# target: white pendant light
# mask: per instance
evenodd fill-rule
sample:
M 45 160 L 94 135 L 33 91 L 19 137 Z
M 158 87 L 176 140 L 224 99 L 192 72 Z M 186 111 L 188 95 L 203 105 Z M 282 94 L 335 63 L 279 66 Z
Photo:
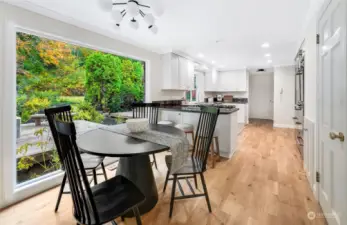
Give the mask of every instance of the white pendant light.
M 153 15 L 151 14 L 146 14 L 144 17 L 144 21 L 149 25 L 153 25 L 155 21 L 155 19 Z
M 104 11 L 107 12 L 111 12 L 113 7 L 113 1 L 111 0 L 97 0 L 98 2 L 99 7 Z
M 151 4 L 151 9 L 153 10 L 153 14 L 158 17 L 162 16 L 164 12 L 164 6 L 163 8 L 162 0 L 150 0 Z
M 156 25 L 152 25 L 148 27 L 150 31 L 154 34 L 157 34 L 158 30 L 157 26 Z
M 127 4 L 127 13 L 132 17 L 136 17 L 139 13 L 139 8 L 138 4 L 134 1 L 130 0 Z
M 121 11 L 117 10 L 113 10 L 112 12 L 112 16 L 116 23 L 118 23 L 118 24 L 122 21 L 123 17 Z
M 117 23 L 114 27 L 116 31 L 119 31 L 120 29 L 120 24 Z
M 139 24 L 138 21 L 137 21 L 134 19 L 133 18 L 130 22 L 130 27 L 136 30 L 139 28 Z

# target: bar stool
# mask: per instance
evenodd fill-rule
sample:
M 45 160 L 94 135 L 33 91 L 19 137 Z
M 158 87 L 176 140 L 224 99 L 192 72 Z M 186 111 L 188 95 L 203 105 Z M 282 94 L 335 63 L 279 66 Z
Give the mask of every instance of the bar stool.
M 219 162 L 220 160 L 220 151 L 219 144 L 218 131 L 216 127 L 214 134 L 213 133 L 213 137 L 212 142 L 210 148 L 210 155 L 212 159 L 212 168 L 214 168 L 216 163 L 216 161 Z M 214 145 L 216 145 L 216 152 L 215 150 Z M 216 159 L 217 156 L 217 160 Z
M 159 121 L 158 124 L 161 125 L 174 126 L 174 122 L 170 121 Z
M 179 124 L 175 125 L 175 127 L 183 131 L 184 131 L 184 132 L 186 135 L 187 137 L 187 134 L 191 134 L 192 138 L 192 142 L 194 146 L 194 140 L 195 142 L 194 137 L 195 137 L 194 134 L 194 126 L 192 124 L 188 124 L 184 123 L 185 124 Z

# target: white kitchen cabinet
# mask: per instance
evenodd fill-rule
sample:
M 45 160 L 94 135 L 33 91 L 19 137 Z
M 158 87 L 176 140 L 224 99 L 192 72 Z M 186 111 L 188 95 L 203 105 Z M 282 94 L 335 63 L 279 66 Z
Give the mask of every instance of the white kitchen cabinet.
M 175 125 L 177 124 L 182 123 L 182 113 L 179 111 L 162 110 L 160 110 L 160 117 L 159 115 L 160 121 L 166 120 L 164 121 L 171 121 L 175 123 Z
M 218 73 L 218 80 L 217 91 L 224 92 L 243 92 L 248 91 L 248 71 L 245 69 L 243 70 L 223 71 Z
M 191 61 L 178 55 L 171 53 L 167 53 L 169 54 L 162 55 L 162 63 L 163 79 L 163 83 L 162 88 L 169 90 L 189 90 L 193 89 L 194 81 L 194 63 Z
M 212 70 L 206 72 L 205 77 L 205 91 L 211 91 L 209 92 L 216 91 L 217 89 L 218 83 L 217 85 L 218 77 L 218 73 L 216 69 L 212 69 Z

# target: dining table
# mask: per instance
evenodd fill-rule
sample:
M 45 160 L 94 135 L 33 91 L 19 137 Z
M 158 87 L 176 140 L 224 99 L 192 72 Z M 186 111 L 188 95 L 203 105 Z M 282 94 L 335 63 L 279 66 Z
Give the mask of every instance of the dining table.
M 101 125 L 85 121 L 76 121 L 77 138 L 77 144 L 81 152 L 83 152 L 94 155 L 108 157 L 119 157 L 119 163 L 117 168 L 116 175 L 120 175 L 125 177 L 134 183 L 142 192 L 145 195 L 146 199 L 139 207 L 140 215 L 144 214 L 150 211 L 158 202 L 158 192 L 150 160 L 149 155 L 169 150 L 169 146 L 159 144 L 125 135 L 105 129 L 116 125 L 109 126 Z M 185 133 L 181 130 L 171 126 L 153 124 L 149 124 L 149 129 L 155 131 L 165 134 L 180 136 L 185 138 Z M 129 213 L 124 216 L 133 216 Z

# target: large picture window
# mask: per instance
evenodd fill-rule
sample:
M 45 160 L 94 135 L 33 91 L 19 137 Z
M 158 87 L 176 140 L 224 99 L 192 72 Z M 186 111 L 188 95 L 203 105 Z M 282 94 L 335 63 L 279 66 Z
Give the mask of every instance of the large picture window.
M 108 123 L 111 119 L 104 116 L 109 113 L 129 111 L 133 101 L 144 101 L 145 89 L 145 79 L 144 62 L 62 42 L 45 38 L 22 32 L 17 32 L 16 36 L 17 66 L 17 99 L 16 103 L 17 125 L 17 147 L 16 151 L 17 161 L 17 184 L 31 182 L 35 179 L 60 169 L 60 162 L 54 146 L 47 122 L 43 112 L 44 108 L 56 105 L 71 104 L 74 115 L 74 120 L 86 120 L 98 123 Z

